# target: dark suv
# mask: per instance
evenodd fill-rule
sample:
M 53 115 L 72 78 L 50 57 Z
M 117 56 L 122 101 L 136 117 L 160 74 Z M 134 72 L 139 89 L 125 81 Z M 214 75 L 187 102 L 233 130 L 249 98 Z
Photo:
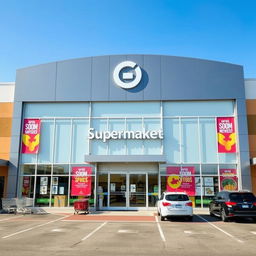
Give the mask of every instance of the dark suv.
M 221 217 L 224 222 L 228 221 L 230 218 L 237 217 L 250 217 L 254 219 L 255 222 L 256 220 L 256 199 L 253 193 L 249 192 L 237 192 L 223 191 L 218 193 L 214 199 L 210 202 L 209 207 L 209 211 L 211 216 L 216 216 Z

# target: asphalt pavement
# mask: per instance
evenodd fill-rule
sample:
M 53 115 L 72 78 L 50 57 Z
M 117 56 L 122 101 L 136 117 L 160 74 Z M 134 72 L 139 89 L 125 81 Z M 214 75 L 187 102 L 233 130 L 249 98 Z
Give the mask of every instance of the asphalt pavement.
M 180 218 L 176 218 L 165 221 L 160 221 L 159 217 L 153 212 L 148 213 L 138 212 L 129 212 L 101 213 L 85 215 L 75 215 L 71 212 L 63 212 L 40 215 L 14 215 L 0 214 L 0 256 L 25 256 L 34 255 L 38 256 L 59 255 L 63 256 L 84 255 L 100 256 L 104 255 L 173 255 L 177 256 L 182 255 L 196 256 L 201 255 L 233 255 L 231 256 L 255 255 L 256 247 L 256 224 L 251 220 L 235 221 L 224 223 L 220 219 L 212 217 L 206 211 L 200 213 L 196 211 L 193 222 L 189 222 Z

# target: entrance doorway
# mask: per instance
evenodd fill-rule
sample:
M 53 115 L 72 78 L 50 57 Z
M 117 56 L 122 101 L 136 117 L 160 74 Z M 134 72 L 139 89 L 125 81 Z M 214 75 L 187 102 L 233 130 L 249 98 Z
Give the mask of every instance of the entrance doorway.
M 136 172 L 110 172 L 99 174 L 98 185 L 98 208 L 104 210 L 135 210 L 139 208 L 144 208 L 148 207 L 148 173 Z

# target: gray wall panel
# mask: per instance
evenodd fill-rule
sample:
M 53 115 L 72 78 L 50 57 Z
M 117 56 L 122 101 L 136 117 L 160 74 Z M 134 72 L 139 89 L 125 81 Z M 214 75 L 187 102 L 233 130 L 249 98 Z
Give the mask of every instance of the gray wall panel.
M 237 105 L 238 116 L 239 115 L 247 115 L 246 108 L 246 103 L 245 99 L 237 99 L 236 103 Z
M 239 137 L 239 145 L 240 151 L 248 151 L 249 149 L 248 135 L 240 134 Z
M 13 109 L 13 118 L 21 118 L 22 112 L 22 102 L 14 102 Z
M 143 88 L 145 87 L 145 77 L 142 76 L 142 79 L 138 86 L 134 88 L 130 89 L 126 91 L 126 98 L 128 101 L 133 100 L 131 101 L 139 100 L 137 101 L 142 101 L 144 98 Z M 127 60 L 132 61 L 133 61 L 138 64 L 141 68 L 142 70 L 144 65 L 144 60 L 143 55 L 127 55 Z
M 242 70 L 241 66 L 232 65 L 225 63 L 202 60 L 191 59 L 176 57 L 161 56 L 162 98 L 166 100 L 171 99 L 178 99 L 183 100 L 188 99 L 228 99 L 237 98 L 244 94 Z
M 21 133 L 22 132 L 21 127 L 21 119 L 19 118 L 13 118 L 12 121 L 12 136 L 19 136 Z
M 247 116 L 245 115 L 238 115 L 237 118 L 238 124 L 239 134 L 244 134 L 248 135 L 248 129 L 247 120 Z
M 144 92 L 144 99 L 151 100 L 161 99 L 161 57 L 159 56 L 155 56 L 145 55 L 144 58 L 144 69 L 147 74 L 147 77 L 148 81 L 146 86 L 143 92 Z
M 82 59 L 75 59 L 77 60 L 58 62 L 57 65 L 57 70 L 56 91 L 56 101 L 90 101 L 91 95 L 91 58 L 84 58 Z
M 110 57 L 108 56 L 101 56 L 99 57 L 93 57 L 92 60 L 92 87 L 91 100 L 94 101 L 100 101 L 109 100 L 109 65 Z
M 55 92 L 56 70 L 56 62 L 53 63 L 45 64 L 24 69 L 17 70 L 16 78 L 15 97 L 15 101 L 55 101 Z
M 111 56 L 110 59 L 110 66 L 109 71 L 110 69 L 109 82 L 109 90 L 110 94 L 109 95 L 109 99 L 110 101 L 118 99 L 121 101 L 125 101 L 126 99 L 126 90 L 117 86 L 114 82 L 113 77 L 113 72 L 115 67 L 120 63 L 125 60 L 126 60 L 126 56 L 122 55 L 117 55 L 115 56 Z
M 14 176 L 10 175 L 8 177 L 7 194 L 7 198 L 11 198 L 16 197 L 17 181 L 17 175 Z M 9 172 L 13 169 L 11 168 L 15 168 L 17 167 L 9 166 Z

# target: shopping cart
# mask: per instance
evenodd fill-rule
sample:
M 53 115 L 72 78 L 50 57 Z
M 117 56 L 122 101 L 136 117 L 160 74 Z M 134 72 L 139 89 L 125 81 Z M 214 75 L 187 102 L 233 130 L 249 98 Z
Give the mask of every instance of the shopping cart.
M 28 214 L 26 213 L 31 214 L 32 212 L 33 202 L 33 198 L 30 198 L 24 197 L 22 198 L 2 198 L 2 208 L 4 212 L 18 214 L 16 213 Z
M 81 199 L 74 202 L 74 214 L 79 214 L 79 212 L 85 212 L 83 213 L 88 214 L 89 212 L 89 200 L 87 199 Z
M 2 198 L 2 209 L 4 212 L 11 213 L 15 213 L 16 215 L 17 207 L 16 202 L 16 198 Z

